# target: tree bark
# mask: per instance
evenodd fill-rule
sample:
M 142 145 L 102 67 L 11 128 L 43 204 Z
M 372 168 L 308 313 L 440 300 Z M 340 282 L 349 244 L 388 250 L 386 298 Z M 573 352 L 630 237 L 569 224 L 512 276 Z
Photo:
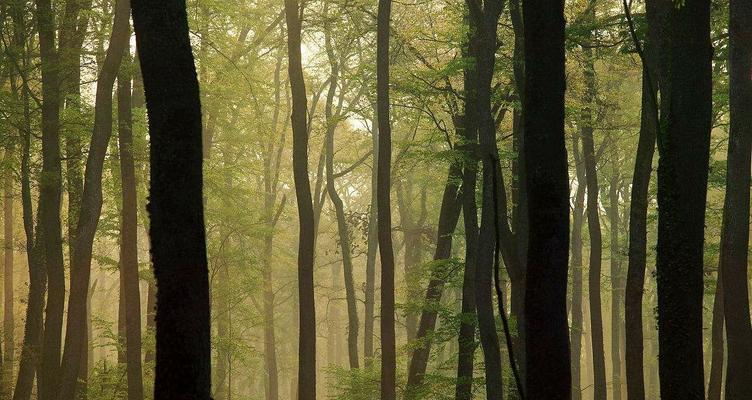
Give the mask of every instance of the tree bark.
M 50 0 L 36 0 L 36 23 L 38 27 L 42 78 L 42 150 L 43 160 L 42 171 L 44 178 L 40 181 L 39 198 L 39 222 L 37 232 L 42 257 L 46 270 L 48 283 L 44 325 L 42 358 L 38 378 L 38 391 L 40 400 L 49 400 L 56 397 L 60 379 L 60 351 L 65 290 L 65 281 L 60 214 L 62 178 L 61 171 L 60 140 L 60 83 L 58 69 L 58 56 L 55 44 L 55 32 L 54 11 Z
M 523 119 L 524 123 L 529 225 L 525 303 L 526 343 L 526 399 L 569 399 L 571 395 L 570 357 L 566 305 L 569 238 L 569 191 L 568 170 L 564 131 L 565 52 L 564 47 L 565 38 L 563 0 L 525 0 L 523 4 L 523 18 L 525 25 L 525 94 Z
M 389 51 L 391 4 L 391 0 L 379 0 L 377 19 L 377 57 L 376 61 L 377 89 L 377 121 L 379 128 L 379 141 L 377 193 L 377 201 L 379 206 L 378 221 L 378 236 L 381 264 L 381 316 L 380 320 L 382 360 L 381 366 L 380 400 L 396 400 L 396 360 L 394 254 L 391 230 L 392 230 L 390 192 L 391 162 L 392 153 L 389 93 L 389 83 L 390 65 Z
M 750 319 L 748 284 L 748 274 L 750 183 L 750 157 L 752 153 L 752 117 L 748 112 L 752 104 L 752 5 L 745 1 L 731 0 L 729 4 L 729 85 L 730 131 L 727 162 L 726 193 L 724 205 L 722 252 L 721 263 L 725 320 L 728 351 L 728 362 L 725 386 L 726 398 L 730 400 L 752 398 L 752 326 Z
M 150 201 L 149 205 L 151 252 L 157 286 L 156 341 L 157 347 L 154 398 L 210 400 L 211 364 L 210 331 L 210 303 L 202 191 L 202 130 L 199 88 L 190 43 L 185 3 L 181 0 L 164 1 L 157 3 L 140 0 L 134 0 L 132 6 L 134 25 L 149 118 L 150 146 Z
M 378 168 L 372 168 L 371 183 L 371 199 L 370 203 L 367 238 L 367 249 L 364 316 L 364 363 L 367 368 L 373 364 L 374 351 L 373 347 L 374 343 L 375 285 L 376 259 L 378 251 L 378 229 L 377 225 L 378 217 L 378 200 L 377 196 L 378 188 Z M 378 144 L 379 140 L 378 123 L 374 122 L 372 129 L 372 145 L 373 149 L 372 160 L 372 165 L 377 165 L 379 150 Z
M 2 381 L 1 390 L 4 398 L 10 397 L 11 381 L 12 380 L 15 355 L 14 320 L 14 197 L 14 185 L 12 169 L 8 168 L 3 174 L 3 194 L 4 200 L 3 205 L 4 241 L 4 278 L 3 289 L 4 293 L 3 320 L 3 340 Z M 5 162 L 15 164 L 15 143 L 11 143 L 6 149 Z
M 285 0 L 285 8 L 288 36 L 288 69 L 292 94 L 293 164 L 293 169 L 300 227 L 298 253 L 299 325 L 299 358 L 298 385 L 305 389 L 299 392 L 299 400 L 314 400 L 316 396 L 316 336 L 314 284 L 313 279 L 314 239 L 314 216 L 308 172 L 308 135 L 305 85 L 301 61 L 301 11 L 296 0 Z
M 619 236 L 620 224 L 619 201 L 620 177 L 617 170 L 618 166 L 612 159 L 613 164 L 614 174 L 610 182 L 609 189 L 609 204 L 608 208 L 610 235 L 610 263 L 611 285 L 611 349 L 612 371 L 612 396 L 613 400 L 621 400 L 622 388 L 621 378 L 622 374 L 621 361 L 621 322 L 622 318 L 620 310 L 622 291 L 621 275 L 620 246 Z
M 712 313 L 711 336 L 711 355 L 707 393 L 707 400 L 721 400 L 721 396 L 723 381 L 724 359 L 724 296 L 722 275 L 719 269 L 714 297 Z
M 704 222 L 707 187 L 712 105 L 712 85 L 710 27 L 710 1 L 698 0 L 671 9 L 669 16 L 669 105 L 665 121 L 665 131 L 659 135 L 658 200 L 659 215 L 658 222 L 657 264 L 660 393 L 663 400 L 704 398 L 702 327 Z
M 594 134 L 592 115 L 592 109 L 595 99 L 595 81 L 594 60 L 591 49 L 586 46 L 583 50 L 585 59 L 584 74 L 586 88 L 583 98 L 584 105 L 581 111 L 582 127 L 580 132 L 583 148 L 583 157 L 586 173 L 587 197 L 587 217 L 590 240 L 589 272 L 588 281 L 593 364 L 594 380 L 594 400 L 606 400 L 607 395 L 601 297 L 602 249 L 602 243 L 599 202 L 599 186 L 597 174 L 597 161 L 595 157 Z
M 97 89 L 94 114 L 95 120 L 84 177 L 84 184 L 71 257 L 71 284 L 68 302 L 67 325 L 64 350 L 62 359 L 60 385 L 55 391 L 56 398 L 63 400 L 76 398 L 81 358 L 85 350 L 86 314 L 86 303 L 90 281 L 93 242 L 102 208 L 102 178 L 104 162 L 112 129 L 112 89 L 119 70 L 125 49 L 130 39 L 129 30 L 129 14 L 130 4 L 128 0 L 117 0 L 115 7 L 115 15 L 109 45 L 97 81 Z
M 141 312 L 138 263 L 138 244 L 137 195 L 132 128 L 131 93 L 131 67 L 130 46 L 126 45 L 123 56 L 123 65 L 118 75 L 118 131 L 122 198 L 121 235 L 121 250 L 120 254 L 121 276 L 123 282 L 125 306 L 126 350 L 128 394 L 128 400 L 143 400 L 143 391 L 141 357 Z
M 577 400 L 582 399 L 581 376 L 581 370 L 583 335 L 583 264 L 583 223 L 585 215 L 585 203 L 586 183 L 585 170 L 580 151 L 579 138 L 575 137 L 573 141 L 573 157 L 575 165 L 577 184 L 574 203 L 571 233 L 571 268 L 572 272 L 571 333 L 570 337 L 571 349 L 572 399 Z

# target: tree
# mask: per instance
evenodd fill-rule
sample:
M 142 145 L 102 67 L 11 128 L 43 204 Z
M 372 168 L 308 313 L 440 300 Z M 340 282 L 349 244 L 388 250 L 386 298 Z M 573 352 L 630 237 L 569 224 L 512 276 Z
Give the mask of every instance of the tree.
M 389 76 L 390 72 L 389 45 L 390 34 L 391 0 L 378 0 L 376 65 L 377 83 L 377 119 L 379 134 L 377 201 L 379 209 L 378 216 L 378 239 L 381 264 L 381 317 L 380 321 L 382 358 L 381 367 L 380 400 L 396 400 L 396 358 L 395 311 L 394 254 L 391 231 L 391 207 L 390 196 L 391 160 L 392 154 L 389 91 Z
M 525 302 L 526 362 L 526 397 L 533 399 L 567 399 L 571 397 L 571 376 L 566 304 L 569 236 L 569 196 L 566 152 L 564 134 L 564 94 L 565 90 L 564 41 L 564 5 L 562 0 L 529 0 L 523 2 L 525 62 L 525 92 L 524 107 L 525 156 L 529 225 Z
M 752 5 L 738 0 L 729 0 L 729 74 L 730 134 L 728 148 L 726 190 L 724 208 L 721 264 L 725 320 L 728 345 L 728 362 L 726 382 L 726 399 L 740 399 L 752 397 L 752 335 L 747 284 L 748 280 L 749 224 L 750 157 L 752 153 L 752 118 L 747 111 L 752 104 L 752 31 Z
M 293 169 L 300 227 L 298 253 L 299 326 L 299 356 L 298 385 L 306 390 L 299 390 L 298 396 L 300 400 L 316 399 L 316 366 L 315 307 L 313 273 L 314 245 L 314 217 L 308 171 L 308 136 L 305 85 L 301 62 L 301 31 L 300 10 L 297 0 L 285 0 L 285 8 L 288 36 L 288 70 L 292 95 L 292 112 L 291 117 L 293 133 Z
M 156 340 L 157 351 L 154 398 L 174 398 L 209 399 L 211 374 L 210 325 L 210 302 L 204 225 L 202 185 L 202 147 L 201 110 L 197 77 L 190 43 L 185 3 L 181 0 L 156 2 L 141 0 L 134 0 L 132 4 L 133 20 L 149 118 L 150 146 L 150 200 L 149 204 L 151 255 L 157 285 Z
M 126 350 L 128 391 L 128 400 L 143 400 L 143 391 L 141 357 L 141 313 L 138 262 L 137 198 L 136 177 L 134 161 L 134 148 L 132 129 L 131 74 L 132 63 L 130 53 L 130 45 L 125 46 L 123 58 L 123 64 L 118 75 L 118 88 L 117 92 L 118 108 L 118 145 L 120 160 L 122 202 L 121 241 L 120 263 L 121 267 L 120 278 L 123 282 L 125 309 Z
M 581 381 L 582 383 L 581 372 L 583 329 L 583 309 L 582 305 L 583 295 L 583 267 L 582 263 L 583 243 L 583 221 L 585 217 L 585 208 L 586 178 L 579 143 L 579 137 L 575 137 L 572 144 L 572 150 L 577 182 L 573 211 L 571 235 L 571 256 L 572 286 L 572 298 L 571 311 L 572 319 L 570 340 L 572 360 L 571 364 L 572 384 L 572 398 L 578 400 L 582 398 Z
M 90 281 L 92 250 L 94 239 L 102 208 L 102 178 L 104 161 L 112 131 L 112 89 L 119 70 L 124 51 L 130 38 L 129 31 L 129 14 L 130 4 L 128 0 L 119 0 L 115 6 L 115 14 L 109 47 L 98 76 L 95 104 L 95 118 L 91 142 L 87 159 L 78 221 L 76 226 L 71 255 L 71 285 L 68 303 L 67 326 L 62 363 L 63 370 L 58 395 L 61 400 L 76 397 L 81 362 L 86 348 L 86 306 Z
M 670 105 L 658 141 L 659 158 L 658 175 L 658 226 L 657 265 L 660 390 L 662 399 L 700 399 L 704 397 L 702 333 L 703 269 L 703 255 L 705 208 L 707 187 L 712 98 L 710 24 L 710 1 L 693 1 L 671 9 L 669 16 L 669 42 L 668 62 L 670 73 L 668 87 Z

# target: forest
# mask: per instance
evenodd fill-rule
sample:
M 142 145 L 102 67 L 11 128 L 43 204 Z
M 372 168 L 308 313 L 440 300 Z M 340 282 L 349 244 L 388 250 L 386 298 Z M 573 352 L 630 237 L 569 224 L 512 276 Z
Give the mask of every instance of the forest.
M 752 168 L 752 0 L 0 0 L 0 253 L 0 400 L 504 400 L 752 400 L 752 330 L 749 287 L 750 191 Z

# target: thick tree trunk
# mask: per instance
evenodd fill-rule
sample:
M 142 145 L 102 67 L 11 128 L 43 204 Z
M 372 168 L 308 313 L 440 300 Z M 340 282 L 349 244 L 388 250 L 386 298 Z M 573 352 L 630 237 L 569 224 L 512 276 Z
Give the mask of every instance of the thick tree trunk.
M 299 392 L 299 400 L 312 400 L 316 398 L 316 336 L 314 284 L 313 279 L 314 239 L 314 216 L 308 172 L 308 138 L 306 96 L 301 60 L 301 31 L 300 10 L 297 0 L 284 0 L 288 34 L 288 69 L 292 94 L 293 170 L 300 228 L 298 253 L 299 325 L 299 358 L 298 385 L 305 389 Z
M 125 325 L 128 396 L 128 400 L 143 400 L 143 391 L 141 357 L 141 310 L 138 268 L 137 203 L 136 181 L 133 148 L 131 101 L 131 69 L 130 46 L 125 45 L 123 65 L 118 75 L 118 131 L 122 198 L 121 243 L 120 261 L 121 267 L 121 278 L 123 282 L 125 306 Z
M 42 153 L 43 159 L 42 172 L 45 178 L 41 180 L 39 192 L 39 222 L 37 231 L 40 254 L 45 255 L 41 259 L 46 268 L 48 283 L 44 326 L 42 358 L 38 376 L 39 400 L 49 400 L 55 398 L 58 392 L 60 379 L 60 352 L 65 290 L 65 280 L 60 215 L 62 178 L 61 173 L 60 138 L 60 100 L 58 64 L 58 57 L 55 44 L 55 34 L 54 11 L 50 0 L 36 0 L 36 21 L 39 32 L 42 80 Z
M 525 25 L 525 78 L 524 123 L 529 225 L 525 303 L 526 341 L 526 399 L 568 399 L 571 395 L 570 357 L 566 305 L 569 238 L 569 183 L 564 131 L 564 107 L 565 73 L 564 42 L 565 38 L 563 0 L 525 0 L 523 4 L 523 18 Z
M 752 115 L 748 112 L 752 106 L 752 4 L 746 1 L 731 0 L 729 22 L 729 52 L 730 80 L 729 84 L 730 132 L 727 165 L 726 193 L 724 207 L 722 253 L 720 268 L 722 272 L 723 299 L 728 351 L 728 362 L 725 386 L 726 398 L 731 400 L 752 398 L 752 329 L 750 318 L 748 283 L 748 274 L 750 186 L 750 157 L 752 153 Z
M 210 301 L 204 225 L 202 183 L 202 145 L 200 96 L 189 36 L 185 3 L 181 0 L 164 1 L 157 3 L 140 0 L 133 0 L 133 19 L 149 118 L 150 146 L 150 201 L 149 206 L 152 261 L 157 285 L 156 343 L 157 347 L 154 398 L 209 400 L 210 396 L 211 368 L 210 328 Z
M 125 49 L 130 39 L 129 30 L 130 4 L 128 0 L 117 0 L 115 7 L 115 13 L 110 43 L 97 80 L 97 89 L 94 112 L 95 116 L 94 126 L 84 176 L 84 185 L 71 255 L 71 284 L 68 302 L 67 325 L 62 363 L 62 374 L 59 388 L 54 389 L 56 398 L 63 400 L 76 398 L 81 356 L 85 352 L 86 314 L 86 303 L 90 281 L 93 242 L 102 208 L 102 178 L 104 162 L 112 129 L 112 89 L 119 70 Z
M 573 211 L 571 234 L 571 256 L 572 284 L 571 317 L 571 331 L 570 338 L 571 348 L 572 400 L 578 400 L 582 399 L 581 376 L 581 368 L 583 341 L 583 248 L 583 223 L 585 216 L 585 204 L 586 183 L 585 170 L 580 151 L 579 138 L 575 137 L 572 144 L 577 182 Z
M 669 63 L 670 67 L 668 112 L 665 116 L 665 131 L 659 136 L 658 199 L 658 225 L 657 266 L 660 393 L 663 400 L 679 400 L 702 399 L 704 395 L 702 328 L 704 223 L 707 186 L 712 104 L 712 85 L 710 29 L 710 1 L 698 0 L 671 9 L 669 19 Z
M 381 264 L 381 316 L 380 320 L 382 360 L 381 367 L 380 400 L 396 400 L 396 360 L 394 254 L 391 230 L 392 230 L 390 192 L 391 162 L 392 153 L 389 93 L 389 52 L 391 0 L 378 0 L 377 27 L 377 58 L 376 62 L 377 82 L 377 121 L 379 128 L 379 140 L 377 201 L 379 206 L 378 223 L 378 236 Z

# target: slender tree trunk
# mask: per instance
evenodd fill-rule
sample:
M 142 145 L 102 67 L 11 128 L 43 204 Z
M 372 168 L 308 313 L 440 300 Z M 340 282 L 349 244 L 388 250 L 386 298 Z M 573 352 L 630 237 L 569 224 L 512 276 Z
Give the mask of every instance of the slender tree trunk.
M 661 398 L 665 400 L 684 399 L 700 399 L 704 397 L 702 326 L 704 230 L 712 107 L 712 85 L 710 29 L 710 1 L 698 0 L 671 9 L 669 20 L 669 62 L 670 68 L 668 113 L 665 117 L 665 131 L 659 136 L 658 199 L 657 285 L 658 289 L 659 368 Z
M 298 253 L 299 325 L 299 358 L 298 385 L 305 389 L 299 392 L 298 400 L 312 400 L 316 398 L 316 336 L 314 284 L 313 279 L 314 239 L 314 216 L 308 172 L 308 134 L 306 114 L 306 93 L 301 61 L 301 31 L 300 10 L 297 0 L 284 0 L 288 34 L 288 68 L 292 95 L 293 169 L 300 227 Z
M 326 189 L 335 211 L 338 229 L 338 235 L 341 253 L 346 296 L 348 321 L 348 333 L 347 340 L 349 364 L 351 369 L 359 368 L 358 343 L 359 326 L 355 288 L 353 276 L 353 267 L 349 229 L 342 199 L 337 192 L 334 173 L 334 138 L 337 126 L 342 116 L 333 114 L 334 101 L 339 77 L 339 66 L 335 57 L 328 29 L 325 33 L 325 46 L 331 69 L 331 73 L 325 107 L 326 129 L 326 160 L 325 164 L 326 176 Z
M 84 185 L 71 255 L 71 285 L 68 303 L 67 326 L 61 371 L 60 386 L 54 390 L 55 396 L 60 400 L 72 399 L 76 397 L 80 368 L 80 360 L 85 351 L 86 315 L 86 303 L 90 281 L 93 242 L 102 208 L 102 177 L 104 161 L 112 131 L 112 89 L 119 70 L 125 49 L 130 39 L 129 30 L 129 14 L 130 4 L 128 0 L 117 0 L 115 7 L 115 14 L 110 43 L 97 80 L 97 89 L 94 112 L 95 116 L 94 126 L 84 176 Z
M 55 42 L 55 32 L 54 11 L 50 0 L 36 0 L 36 22 L 39 32 L 42 80 L 42 146 L 43 162 L 42 171 L 45 178 L 40 181 L 38 240 L 46 269 L 48 284 L 44 326 L 42 359 L 38 377 L 39 400 L 49 400 L 55 398 L 59 387 L 60 377 L 60 349 L 65 290 L 65 281 L 60 214 L 62 176 L 61 171 L 60 140 L 60 94 L 59 89 L 58 58 Z
M 465 267 L 462 286 L 461 317 L 458 338 L 458 361 L 455 400 L 471 400 L 474 371 L 474 358 L 477 345 L 475 338 L 476 322 L 475 289 L 475 272 L 478 247 L 478 221 L 476 197 L 477 176 L 478 172 L 477 149 L 478 132 L 477 121 L 477 72 L 472 62 L 463 70 L 465 100 L 464 105 L 464 115 L 457 120 L 461 141 L 459 148 L 463 162 L 461 199 L 465 234 Z M 468 26 L 468 32 L 463 56 L 470 59 L 477 56 L 478 34 L 474 19 L 467 14 L 464 19 Z
M 719 269 L 714 297 L 712 313 L 711 336 L 711 356 L 709 372 L 709 380 L 707 390 L 707 400 L 721 400 L 721 396 L 723 380 L 724 360 L 724 295 L 721 271 Z
M 491 109 L 491 88 L 496 48 L 496 36 L 498 19 L 503 8 L 503 1 L 486 1 L 481 11 L 476 4 L 469 4 L 479 30 L 478 53 L 476 62 L 477 74 L 477 112 L 479 139 L 479 158 L 482 164 L 482 205 L 478 243 L 478 253 L 476 261 L 475 296 L 480 340 L 483 350 L 485 370 L 486 395 L 489 400 L 502 399 L 503 393 L 501 356 L 492 295 L 494 256 L 498 240 L 496 228 L 497 212 L 499 211 L 495 205 L 496 189 L 493 179 L 498 158 L 495 127 Z
M 581 376 L 581 367 L 583 343 L 583 264 L 583 222 L 585 215 L 585 204 L 586 182 L 585 171 L 579 147 L 579 138 L 575 137 L 573 141 L 573 157 L 575 164 L 577 186 L 574 203 L 571 234 L 571 267 L 572 271 L 571 336 L 570 342 L 571 346 L 572 399 L 577 400 L 582 399 Z
M 643 65 L 641 123 L 631 189 L 630 202 L 628 266 L 625 293 L 625 349 L 627 396 L 628 400 L 645 400 L 643 349 L 644 345 L 642 320 L 643 294 L 645 283 L 647 240 L 647 220 L 649 189 L 658 126 L 656 126 L 658 108 L 654 101 L 657 97 L 657 88 L 652 77 L 649 65 Z M 646 54 L 653 54 L 649 42 Z
M 370 203 L 367 238 L 367 254 L 366 267 L 364 325 L 364 361 L 367 368 L 373 364 L 374 351 L 373 347 L 374 343 L 375 299 L 376 259 L 378 251 L 378 200 L 377 196 L 378 188 L 378 168 L 372 168 L 371 183 L 371 199 Z M 378 144 L 379 140 L 378 123 L 374 122 L 372 129 L 372 142 L 373 152 L 372 159 L 373 165 L 377 165 L 379 150 Z
M 14 206 L 14 186 L 12 170 L 8 168 L 4 173 L 3 184 L 4 182 L 3 195 L 4 199 L 3 208 L 4 236 L 4 279 L 3 288 L 4 292 L 3 321 L 3 349 L 2 394 L 4 398 L 10 397 L 15 355 L 14 320 Z M 15 146 L 13 142 L 6 150 L 6 163 L 14 162 Z
M 181 0 L 162 1 L 158 3 L 134 0 L 132 9 L 134 25 L 149 118 L 150 146 L 150 232 L 152 261 L 157 285 L 156 343 L 157 347 L 154 398 L 210 400 L 211 364 L 210 331 L 210 301 L 204 225 L 202 183 L 202 145 L 200 96 L 189 36 L 185 2 Z
M 21 142 L 22 149 L 20 171 L 23 224 L 25 235 L 27 259 L 29 271 L 29 288 L 23 340 L 19 360 L 19 369 L 12 400 L 26 400 L 30 399 L 33 386 L 35 373 L 41 362 L 41 353 L 43 322 L 43 312 L 46 283 L 45 265 L 39 255 L 40 244 L 35 239 L 30 173 L 31 119 L 29 100 L 29 88 L 24 81 L 22 87 L 13 92 L 19 93 L 23 111 Z M 12 3 L 11 11 L 14 28 L 14 43 L 16 51 L 21 57 L 20 64 L 25 71 L 29 64 L 25 33 L 25 3 L 17 1 Z
M 378 178 L 377 201 L 379 206 L 378 223 L 378 236 L 381 264 L 381 316 L 380 320 L 382 360 L 381 365 L 380 400 L 396 400 L 396 358 L 395 313 L 394 253 L 392 240 L 391 205 L 390 198 L 391 156 L 392 158 L 389 88 L 390 61 L 389 50 L 391 7 L 391 0 L 379 0 L 377 19 L 377 54 L 376 66 L 377 78 L 377 114 L 379 130 Z
M 745 1 L 731 0 L 729 4 L 729 52 L 730 80 L 729 84 L 730 130 L 725 201 L 724 205 L 723 232 L 726 236 L 722 241 L 722 255 L 721 261 L 724 307 L 728 352 L 728 362 L 725 386 L 726 398 L 731 400 L 752 398 L 752 326 L 750 319 L 748 284 L 748 274 L 750 186 L 750 157 L 752 153 L 752 116 L 748 113 L 752 105 L 752 5 Z
M 138 267 L 138 232 L 136 180 L 133 149 L 131 98 L 131 70 L 130 45 L 125 45 L 123 65 L 118 75 L 118 131 L 122 198 L 121 255 L 121 278 L 124 282 L 126 355 L 127 366 L 128 400 L 143 400 L 143 391 L 141 357 L 141 312 Z
M 584 76 L 586 86 L 583 100 L 584 104 L 581 114 L 582 121 L 581 136 L 583 148 L 583 160 L 585 165 L 587 189 L 587 217 L 590 240 L 589 274 L 588 279 L 590 314 L 590 321 L 594 378 L 594 400 L 606 400 L 607 395 L 601 298 L 602 250 L 602 243 L 599 204 L 599 186 L 597 174 L 597 161 L 595 157 L 594 134 L 592 115 L 592 109 L 595 99 L 595 80 L 594 61 L 591 49 L 586 47 L 582 50 L 585 54 Z
M 622 371 L 621 366 L 621 311 L 620 313 L 622 287 L 621 278 L 620 251 L 619 232 L 620 228 L 619 201 L 619 182 L 620 178 L 617 171 L 618 165 L 614 164 L 614 175 L 611 180 L 609 187 L 609 205 L 608 209 L 610 229 L 610 262 L 611 284 L 611 349 L 612 371 L 612 400 L 621 400 L 622 387 L 621 380 Z
M 529 225 L 525 302 L 526 342 L 526 399 L 569 399 L 571 395 L 570 357 L 566 307 L 569 238 L 569 183 L 564 131 L 564 100 L 565 82 L 564 19 L 563 0 L 525 0 L 523 4 L 523 18 L 525 25 L 525 97 L 524 101 L 525 163 L 527 174 L 527 185 Z

